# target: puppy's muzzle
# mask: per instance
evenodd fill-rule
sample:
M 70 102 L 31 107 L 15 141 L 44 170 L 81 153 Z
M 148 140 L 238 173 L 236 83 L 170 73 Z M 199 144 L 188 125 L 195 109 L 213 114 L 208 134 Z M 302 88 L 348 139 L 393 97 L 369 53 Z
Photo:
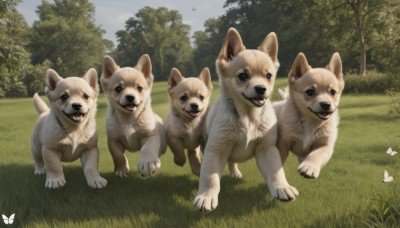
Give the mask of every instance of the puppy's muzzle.
M 255 86 L 254 88 L 257 94 L 262 95 L 264 95 L 265 94 L 267 89 L 266 88 L 265 86 L 257 85 L 259 86 Z
M 190 104 L 191 110 L 189 111 L 186 110 L 186 111 L 189 115 L 193 117 L 197 117 L 200 114 L 201 110 L 199 110 L 199 107 L 197 103 L 192 103 Z
M 128 104 L 123 104 L 125 105 L 119 104 L 123 107 L 128 111 L 131 112 L 135 111 L 137 106 L 135 103 L 135 96 L 131 94 L 127 94 L 126 96 L 125 94 L 125 99 Z
M 313 110 L 310 108 L 308 109 L 312 112 L 318 117 L 322 120 L 327 120 L 335 110 L 332 111 L 331 108 L 331 103 L 329 102 L 320 102 L 319 104 L 322 110 L 322 111 L 317 112 Z
M 63 111 L 64 114 L 69 117 L 69 118 L 75 122 L 81 122 L 83 119 L 86 113 L 79 112 L 82 106 L 82 104 L 78 103 L 72 103 L 71 106 L 75 112 L 71 114 L 69 114 Z

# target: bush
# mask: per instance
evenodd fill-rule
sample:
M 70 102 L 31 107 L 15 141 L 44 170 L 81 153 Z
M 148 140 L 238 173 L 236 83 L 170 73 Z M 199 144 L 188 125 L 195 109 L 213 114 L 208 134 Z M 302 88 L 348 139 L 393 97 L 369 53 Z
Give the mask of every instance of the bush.
M 400 90 L 400 81 L 395 75 L 375 72 L 372 71 L 367 73 L 367 75 L 363 77 L 355 74 L 350 74 L 345 76 L 345 83 L 344 93 L 378 93 L 382 94 L 387 93 L 387 91 L 391 90 L 395 91 Z
M 400 92 L 393 90 L 392 91 L 391 89 L 387 91 L 387 95 L 389 96 L 389 105 L 388 114 L 391 115 L 399 115 L 400 113 Z

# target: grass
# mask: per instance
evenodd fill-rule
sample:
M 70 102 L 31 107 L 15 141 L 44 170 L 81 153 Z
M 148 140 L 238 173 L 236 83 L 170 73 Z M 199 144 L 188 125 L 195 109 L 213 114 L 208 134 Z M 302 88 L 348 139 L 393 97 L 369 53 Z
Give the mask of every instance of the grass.
M 37 115 L 33 107 L 31 99 L 0 99 L 0 209 L 0 213 L 7 215 L 16 214 L 14 225 L 26 227 L 151 227 L 155 226 L 168 227 L 270 227 L 382 226 L 400 226 L 400 187 L 398 181 L 400 174 L 400 155 L 390 157 L 384 153 L 389 146 L 400 151 L 400 119 L 387 115 L 388 111 L 389 97 L 382 95 L 358 95 L 344 94 L 340 107 L 341 122 L 335 152 L 332 159 L 322 171 L 320 178 L 316 180 L 309 180 L 302 177 L 296 171 L 297 162 L 292 155 L 284 166 L 288 181 L 300 191 L 300 196 L 294 202 L 286 203 L 272 199 L 253 159 L 239 166 L 244 176 L 243 180 L 235 180 L 226 175 L 222 178 L 218 209 L 205 215 L 196 211 L 192 205 L 198 186 L 198 178 L 192 174 L 187 163 L 183 168 L 174 165 L 170 150 L 161 158 L 162 164 L 161 170 L 154 177 L 142 178 L 133 170 L 125 181 L 114 176 L 112 159 L 107 149 L 105 127 L 106 100 L 103 94 L 99 96 L 97 117 L 99 134 L 100 162 L 100 171 L 109 182 L 108 186 L 101 190 L 94 190 L 87 186 L 79 161 L 63 164 L 67 184 L 63 189 L 49 190 L 44 188 L 45 176 L 33 176 L 34 167 L 30 147 L 30 137 Z M 165 81 L 154 84 L 153 95 L 153 109 L 164 118 L 169 110 Z M 393 183 L 382 183 L 384 168 L 395 178 Z M 131 167 L 135 167 L 140 153 L 127 153 Z M 277 83 L 276 88 L 284 86 L 286 82 L 280 78 Z M 212 101 L 217 97 L 219 86 L 215 85 Z M 276 94 L 272 100 L 278 100 Z

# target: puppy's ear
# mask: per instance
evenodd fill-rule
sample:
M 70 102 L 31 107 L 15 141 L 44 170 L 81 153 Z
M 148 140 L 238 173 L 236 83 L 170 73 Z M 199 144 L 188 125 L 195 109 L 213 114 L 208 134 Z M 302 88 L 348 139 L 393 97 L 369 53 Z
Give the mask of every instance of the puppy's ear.
M 184 79 L 180 72 L 177 68 L 172 68 L 168 79 L 168 90 L 170 90 L 172 89 Z
M 110 56 L 106 55 L 103 60 L 101 82 L 103 89 L 107 89 L 108 82 L 110 78 L 111 78 L 113 74 L 119 67 L 115 62 Z
M 96 91 L 97 95 L 99 91 L 98 81 L 98 77 L 97 72 L 94 68 L 90 68 L 83 77 L 83 79 L 89 83 L 89 85 Z
M 228 62 L 232 60 L 236 55 L 242 51 L 246 50 L 245 46 L 244 46 L 241 38 L 240 35 L 236 29 L 232 28 L 231 27 L 228 31 L 226 36 L 223 42 L 223 44 L 219 54 L 218 59 L 222 62 Z
M 140 71 L 141 71 L 145 78 L 150 88 L 152 85 L 154 77 L 152 73 L 152 64 L 149 55 L 145 54 L 143 55 L 142 55 L 138 61 L 136 66 L 134 67 L 136 68 Z
M 295 59 L 291 69 L 288 76 L 289 78 L 289 82 L 293 82 L 297 79 L 301 77 L 302 77 L 303 74 L 310 69 L 311 69 L 311 66 L 309 66 L 308 62 L 304 54 L 300 52 Z
M 264 40 L 260 45 L 258 48 L 258 50 L 263 52 L 269 55 L 271 58 L 274 64 L 278 69 L 280 65 L 280 64 L 277 57 L 278 55 L 278 40 L 276 34 L 273 32 L 272 32 L 268 34 Z
M 201 72 L 198 78 L 202 81 L 203 81 L 207 88 L 211 91 L 213 87 L 212 83 L 211 76 L 209 69 L 210 68 L 205 67 Z
M 334 74 L 339 81 L 343 80 L 342 63 L 340 56 L 338 52 L 337 52 L 333 54 L 329 63 L 326 67 L 326 68 Z
M 45 85 L 46 83 L 45 93 L 47 94 L 55 90 L 59 81 L 61 81 L 63 78 L 59 76 L 57 72 L 52 69 L 48 69 L 45 76 Z

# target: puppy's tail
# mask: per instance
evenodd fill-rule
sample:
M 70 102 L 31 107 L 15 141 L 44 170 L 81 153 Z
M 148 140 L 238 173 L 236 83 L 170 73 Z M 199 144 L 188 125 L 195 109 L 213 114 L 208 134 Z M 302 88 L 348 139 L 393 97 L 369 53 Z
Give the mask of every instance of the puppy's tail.
M 46 104 L 40 97 L 38 94 L 39 93 L 35 93 L 33 97 L 34 105 L 38 113 L 41 114 L 45 112 L 48 112 L 49 110 L 48 106 Z
M 279 88 L 278 91 L 279 94 L 282 99 L 285 100 L 288 98 L 289 94 L 288 87 L 286 87 L 283 89 Z

